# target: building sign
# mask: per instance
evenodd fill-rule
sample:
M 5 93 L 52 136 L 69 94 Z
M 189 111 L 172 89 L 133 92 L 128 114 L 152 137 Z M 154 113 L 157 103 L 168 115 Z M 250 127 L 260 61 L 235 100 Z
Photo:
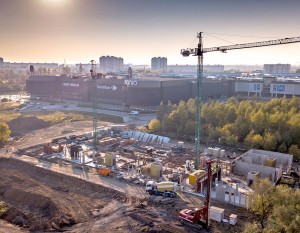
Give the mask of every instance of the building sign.
M 63 83 L 62 85 L 66 87 L 70 87 L 68 86 L 73 87 L 77 87 L 81 86 L 77 83 Z
M 125 85 L 130 86 L 137 86 L 138 83 L 137 80 L 124 79 L 126 80 L 124 80 L 125 84 Z
M 97 85 L 97 89 L 108 90 L 116 91 L 118 89 L 117 86 L 113 85 L 112 86 L 104 85 Z

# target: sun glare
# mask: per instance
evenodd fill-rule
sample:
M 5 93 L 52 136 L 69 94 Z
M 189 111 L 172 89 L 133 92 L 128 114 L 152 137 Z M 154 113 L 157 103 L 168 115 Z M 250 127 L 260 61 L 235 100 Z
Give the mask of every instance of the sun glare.
M 59 3 L 59 4 L 64 2 L 64 0 L 44 0 L 44 1 L 55 4 Z

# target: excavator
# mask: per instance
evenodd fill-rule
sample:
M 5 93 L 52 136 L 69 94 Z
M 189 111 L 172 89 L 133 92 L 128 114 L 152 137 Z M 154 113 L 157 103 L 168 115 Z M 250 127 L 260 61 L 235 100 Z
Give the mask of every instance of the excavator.
M 185 209 L 180 211 L 179 216 L 180 219 L 181 217 L 181 224 L 184 225 L 188 225 L 194 228 L 198 225 L 204 228 L 206 228 L 206 221 L 208 217 L 208 207 L 206 204 L 200 208 L 196 208 L 193 210 Z

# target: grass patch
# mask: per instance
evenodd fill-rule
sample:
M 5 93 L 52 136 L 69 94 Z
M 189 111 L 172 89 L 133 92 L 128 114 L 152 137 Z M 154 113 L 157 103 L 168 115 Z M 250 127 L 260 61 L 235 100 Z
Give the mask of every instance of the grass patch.
M 40 119 L 45 121 L 52 125 L 64 122 L 77 121 L 93 120 L 93 113 L 89 113 L 72 111 L 58 111 L 54 112 L 40 111 L 26 112 L 22 113 L 13 111 L 15 109 L 23 107 L 20 103 L 10 102 L 0 103 L 0 122 L 4 122 L 6 123 L 10 121 L 19 117 L 35 116 Z M 97 121 L 103 121 L 115 123 L 123 123 L 122 117 L 109 115 L 105 114 L 97 114 Z
M 22 115 L 27 116 L 35 116 L 40 119 L 45 121 L 52 125 L 64 122 L 79 121 L 89 121 L 93 120 L 93 114 L 91 113 L 76 112 L 74 111 L 69 112 L 64 112 L 58 111 L 60 112 L 35 112 L 24 114 Z M 123 123 L 123 119 L 121 117 L 104 114 L 97 114 L 97 120 L 100 121 L 105 121 L 115 123 Z
M 4 122 L 6 123 L 20 116 L 21 114 L 12 110 L 19 108 L 20 108 L 21 104 L 20 103 L 12 102 L 0 102 L 0 122 Z
M 0 109 L 1 113 L 3 111 L 12 111 L 17 108 L 19 108 L 21 104 L 20 103 L 12 102 L 0 102 Z
M 79 114 L 70 112 L 33 112 L 25 114 L 28 116 L 35 116 L 40 119 L 52 125 L 64 122 L 76 121 L 91 120 L 91 118 L 89 117 L 84 116 L 83 114 Z

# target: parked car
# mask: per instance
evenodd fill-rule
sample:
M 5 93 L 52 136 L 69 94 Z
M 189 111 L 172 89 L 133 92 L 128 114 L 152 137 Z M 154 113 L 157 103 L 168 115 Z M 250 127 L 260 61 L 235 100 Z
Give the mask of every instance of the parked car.
M 131 110 L 130 115 L 139 115 L 139 111 L 132 111 Z

